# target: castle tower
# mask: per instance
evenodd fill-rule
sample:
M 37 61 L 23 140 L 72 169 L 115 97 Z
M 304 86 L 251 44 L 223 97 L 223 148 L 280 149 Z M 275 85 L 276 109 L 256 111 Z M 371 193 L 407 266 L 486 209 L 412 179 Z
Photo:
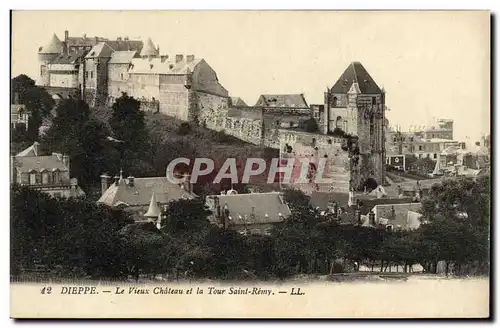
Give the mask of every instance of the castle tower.
M 324 131 L 331 132 L 336 128 L 341 130 L 346 134 L 357 137 L 358 150 L 351 168 L 351 188 L 355 190 L 362 190 L 365 182 L 369 179 L 373 179 L 380 185 L 385 183 L 385 95 L 385 91 L 381 90 L 360 62 L 352 62 L 346 69 L 324 98 L 329 102 L 325 104 L 325 109 L 330 108 L 328 127 Z
M 38 57 L 40 68 L 40 75 L 38 81 L 37 79 L 37 84 L 41 86 L 50 86 L 50 74 L 48 69 L 48 65 L 59 55 L 63 52 L 63 45 L 59 38 L 54 33 L 51 39 L 45 46 L 39 48 Z
M 159 56 L 159 47 L 158 49 L 156 48 L 155 47 L 151 39 L 152 38 L 148 38 L 146 42 L 145 42 L 140 54 L 141 57 L 145 59 L 146 58 L 150 58 L 148 59 L 154 58 Z

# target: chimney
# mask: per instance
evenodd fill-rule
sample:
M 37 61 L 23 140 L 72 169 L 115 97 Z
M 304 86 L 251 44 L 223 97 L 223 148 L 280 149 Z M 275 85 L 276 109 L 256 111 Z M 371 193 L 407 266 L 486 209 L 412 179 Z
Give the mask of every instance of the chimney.
M 129 37 L 127 36 L 125 36 L 124 39 L 125 41 L 129 41 Z
M 182 61 L 183 60 L 183 56 L 182 54 L 178 54 L 177 53 L 175 62 L 178 63 Z
M 122 41 L 122 38 L 121 37 L 117 37 L 117 41 Z
M 184 177 L 183 184 L 183 189 L 189 192 L 190 194 L 192 191 L 192 185 L 190 179 L 190 175 L 188 174 L 184 174 L 183 179 Z
M 369 219 L 370 225 L 374 226 L 376 224 L 375 219 L 375 213 L 371 210 L 369 213 Z
M 132 176 L 130 176 L 126 179 L 128 179 L 128 186 L 130 187 L 134 187 L 134 177 Z
M 67 41 L 69 38 L 69 31 L 67 30 L 66 29 L 64 33 L 65 37 L 65 41 Z
M 189 63 L 193 61 L 194 59 L 194 55 L 187 55 L 186 58 L 187 63 Z
M 70 160 L 68 155 L 63 155 L 62 159 L 62 163 L 68 168 L 69 171 Z
M 105 173 L 100 176 L 101 180 L 101 191 L 103 195 L 105 192 L 109 187 L 109 182 L 110 176 L 109 176 Z
M 216 218 L 219 219 L 221 215 L 221 209 L 220 204 L 219 197 L 215 196 L 213 198 L 214 202 L 214 206 Z
M 97 36 L 95 36 L 94 39 L 95 40 L 95 44 L 97 44 L 99 41 Z
M 114 182 L 115 186 L 118 186 L 119 185 L 120 177 L 116 175 L 114 177 Z

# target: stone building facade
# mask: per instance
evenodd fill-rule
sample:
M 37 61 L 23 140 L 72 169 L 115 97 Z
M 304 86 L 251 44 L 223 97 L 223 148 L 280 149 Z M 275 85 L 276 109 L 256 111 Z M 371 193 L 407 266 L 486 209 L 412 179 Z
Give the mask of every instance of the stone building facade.
M 160 55 L 159 50 L 149 38 L 146 42 L 124 38 L 110 40 L 98 37 L 90 38 L 84 36 L 80 38 L 70 37 L 67 31 L 63 42 L 55 34 L 47 44 L 39 49 L 40 75 L 36 83 L 46 88 L 49 93 L 56 94 L 61 98 L 76 97 L 83 99 L 92 107 L 109 106 L 124 92 L 140 100 L 142 108 L 149 111 L 158 111 L 183 120 L 203 122 L 209 118 L 203 113 L 228 108 L 229 94 L 219 82 L 216 73 L 205 60 L 194 56 L 178 54 L 174 56 Z
M 352 158 L 353 172 L 351 188 L 358 189 L 369 179 L 373 179 L 379 184 L 385 183 L 385 95 L 385 91 L 380 89 L 361 63 L 353 62 L 347 68 L 331 89 L 327 90 L 325 97 L 323 134 L 331 134 L 337 132 L 357 137 L 356 146 Z

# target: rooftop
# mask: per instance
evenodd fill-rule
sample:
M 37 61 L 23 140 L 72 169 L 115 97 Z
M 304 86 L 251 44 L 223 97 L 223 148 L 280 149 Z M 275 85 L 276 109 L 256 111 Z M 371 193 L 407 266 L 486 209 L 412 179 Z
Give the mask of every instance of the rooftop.
M 330 90 L 331 93 L 341 93 L 345 94 L 349 92 L 353 83 L 356 83 L 358 89 L 360 93 L 365 94 L 379 94 L 383 91 L 378 87 L 376 83 L 364 67 L 360 62 L 352 62 L 346 69 L 334 85 Z
M 289 207 L 284 201 L 280 192 L 270 192 L 268 193 L 259 193 L 241 194 L 208 196 L 207 201 L 213 200 L 214 197 L 218 197 L 220 205 L 223 209 L 226 204 L 229 211 L 230 225 L 239 225 L 265 223 L 274 223 L 281 222 L 291 214 Z
M 133 184 L 131 184 L 129 179 L 120 178 L 118 184 L 112 183 L 98 201 L 98 203 L 105 204 L 111 206 L 117 206 L 121 204 L 128 206 L 149 206 L 154 191 L 154 193 L 157 201 L 161 204 L 166 204 L 172 201 L 184 198 L 191 199 L 195 197 L 195 195 L 189 192 L 179 185 L 171 183 L 166 177 L 149 177 L 145 178 L 133 178 Z
M 299 108 L 309 108 L 309 107 L 305 99 L 303 94 L 262 94 L 259 98 L 255 106 L 266 107 L 278 107 Z

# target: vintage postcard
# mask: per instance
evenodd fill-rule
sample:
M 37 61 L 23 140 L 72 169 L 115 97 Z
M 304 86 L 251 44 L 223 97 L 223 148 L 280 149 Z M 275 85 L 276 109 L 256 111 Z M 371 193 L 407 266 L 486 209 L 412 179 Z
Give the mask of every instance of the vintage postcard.
M 491 175 L 490 96 L 490 11 L 13 11 L 11 16 L 10 159 L 10 316 L 19 318 L 490 318 Z

